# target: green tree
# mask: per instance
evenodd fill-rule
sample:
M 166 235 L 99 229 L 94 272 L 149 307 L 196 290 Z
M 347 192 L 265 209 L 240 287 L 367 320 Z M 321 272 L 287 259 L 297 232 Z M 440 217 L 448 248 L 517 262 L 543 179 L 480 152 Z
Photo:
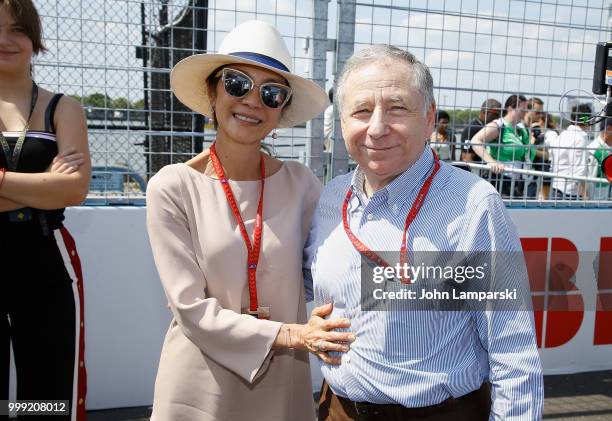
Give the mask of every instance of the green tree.
M 134 109 L 139 110 L 143 110 L 144 108 L 144 100 L 142 99 L 140 99 L 132 103 L 131 108 Z
M 124 97 L 118 97 L 120 98 L 113 99 L 111 102 L 111 107 L 115 109 L 126 109 L 130 108 L 130 103 L 128 99 Z
M 112 106 L 112 99 L 107 95 L 100 93 L 94 93 L 89 95 L 84 98 L 84 105 L 87 106 L 99 108 L 106 108 Z
M 454 109 L 452 110 L 446 110 L 449 114 L 450 118 L 450 123 L 454 126 L 467 124 L 468 122 L 478 114 L 479 110 L 463 109 Z

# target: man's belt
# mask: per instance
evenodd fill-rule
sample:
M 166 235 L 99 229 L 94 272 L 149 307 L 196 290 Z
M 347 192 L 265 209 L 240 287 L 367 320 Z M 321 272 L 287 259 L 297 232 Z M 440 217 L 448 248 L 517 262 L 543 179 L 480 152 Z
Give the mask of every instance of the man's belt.
M 483 420 L 488 420 L 488 415 L 490 411 L 490 387 L 488 383 L 484 383 L 480 388 L 460 397 L 454 398 L 452 397 L 440 403 L 425 407 L 410 408 L 397 404 L 380 404 L 365 402 L 358 402 L 336 395 L 343 407 L 354 408 L 360 420 L 383 420 L 416 419 L 433 416 L 447 412 L 461 411 L 461 407 L 465 405 L 470 406 L 476 406 L 482 408 Z

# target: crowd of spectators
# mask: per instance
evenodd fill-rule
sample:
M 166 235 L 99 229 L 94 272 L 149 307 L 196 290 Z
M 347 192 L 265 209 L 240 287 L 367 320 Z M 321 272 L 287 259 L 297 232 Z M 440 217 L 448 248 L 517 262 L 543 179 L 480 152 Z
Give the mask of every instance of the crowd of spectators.
M 608 181 L 597 182 L 581 180 L 580 177 L 605 178 L 601 168 L 603 160 L 612 154 L 612 116 L 608 116 L 596 125 L 590 125 L 593 109 L 586 103 L 573 105 L 569 116 L 570 124 L 562 129 L 560 122 L 545 110 L 544 101 L 538 97 L 527 98 L 522 95 L 515 94 L 509 96 L 503 104 L 491 97 L 482 103 L 479 114 L 464 127 L 459 138 L 452 129 L 453 121 L 447 111 L 439 110 L 436 117 L 436 127 L 430 138 L 431 146 L 442 160 L 469 163 L 463 167 L 476 173 L 493 184 L 504 198 L 551 200 L 612 200 L 612 187 Z M 478 167 L 470 164 L 488 165 Z M 533 170 L 529 174 L 522 170 Z

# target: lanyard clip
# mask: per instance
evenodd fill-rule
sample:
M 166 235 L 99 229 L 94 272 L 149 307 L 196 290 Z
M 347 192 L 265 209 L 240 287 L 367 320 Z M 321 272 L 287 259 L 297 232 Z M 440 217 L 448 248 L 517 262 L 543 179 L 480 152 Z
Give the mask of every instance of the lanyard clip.
M 256 318 L 261 319 L 270 319 L 270 307 L 268 306 L 260 306 L 255 310 L 251 310 L 248 308 L 243 308 L 242 311 L 243 314 L 247 314 Z

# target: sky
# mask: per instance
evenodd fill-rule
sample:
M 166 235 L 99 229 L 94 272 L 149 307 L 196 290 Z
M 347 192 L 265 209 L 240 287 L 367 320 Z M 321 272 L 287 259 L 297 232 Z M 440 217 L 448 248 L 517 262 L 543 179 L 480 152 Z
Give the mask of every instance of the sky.
M 544 99 L 549 110 L 554 111 L 561 95 L 571 89 L 591 89 L 596 42 L 612 39 L 609 21 L 609 0 L 545 0 L 541 1 L 493 0 L 357 0 L 355 24 L 355 50 L 373 43 L 389 43 L 409 50 L 430 67 L 434 80 L 436 100 L 441 108 L 477 108 L 486 97 L 495 97 L 501 101 L 511 93 L 536 94 Z M 141 43 L 140 0 L 35 0 L 43 18 L 44 33 L 50 52 L 37 59 L 36 76 L 41 83 L 56 86 L 66 92 L 81 95 L 104 91 L 111 97 L 124 96 L 134 101 L 143 97 L 142 61 L 135 57 L 135 47 Z M 313 0 L 210 0 L 208 48 L 216 51 L 224 35 L 240 22 L 255 18 L 267 20 L 279 29 L 294 57 L 294 69 L 299 74 L 309 77 L 312 54 Z M 148 28 L 155 32 L 160 0 L 144 0 Z M 328 9 L 327 38 L 336 38 L 337 2 L 331 0 Z M 171 16 L 177 16 L 189 0 L 168 1 Z M 334 53 L 329 52 L 326 87 L 332 86 Z

